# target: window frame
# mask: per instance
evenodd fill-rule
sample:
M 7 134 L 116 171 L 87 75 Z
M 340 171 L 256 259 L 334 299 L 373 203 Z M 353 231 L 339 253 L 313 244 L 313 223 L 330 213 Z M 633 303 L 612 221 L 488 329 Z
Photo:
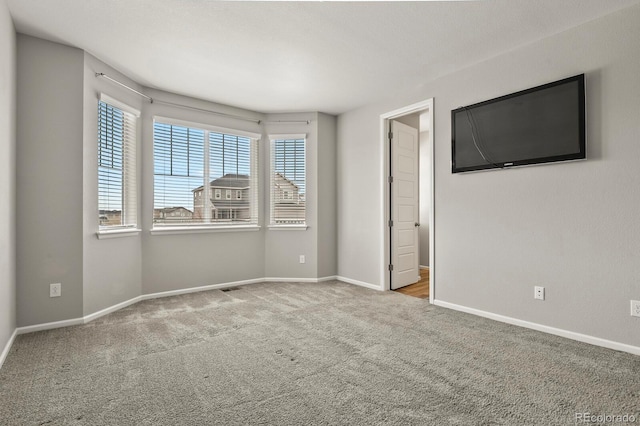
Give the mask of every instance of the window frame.
M 299 133 L 297 134 L 269 134 L 269 178 L 268 182 L 269 188 L 269 209 L 268 230 L 304 230 L 308 229 L 307 187 L 308 175 L 307 171 L 308 145 L 307 133 Z M 275 181 L 275 153 L 276 141 L 282 141 L 285 140 L 303 140 L 304 150 L 304 183 L 305 189 L 303 203 L 304 201 L 304 219 L 303 223 L 276 223 L 275 216 L 274 193 L 277 185 Z M 289 192 L 289 196 L 286 201 L 295 201 L 293 193 Z M 296 201 L 302 200 L 299 193 Z
M 261 134 L 247 131 L 211 125 L 161 116 L 154 116 L 152 127 L 153 132 L 152 141 L 152 160 L 155 170 L 155 124 L 159 123 L 168 125 L 179 126 L 205 131 L 205 144 L 211 144 L 209 133 L 217 133 L 250 139 L 250 186 L 253 191 L 252 196 L 248 197 L 250 213 L 250 217 L 255 217 L 255 222 L 243 224 L 239 222 L 231 223 L 227 221 L 220 223 L 211 222 L 207 223 L 191 223 L 178 225 L 170 224 L 159 224 L 152 222 L 152 227 L 150 231 L 151 235 L 212 232 L 258 231 L 260 227 L 260 219 L 259 196 L 260 144 Z M 220 192 L 220 200 L 227 201 L 221 189 L 214 189 Z M 155 172 L 152 192 L 155 200 Z M 155 211 L 155 202 L 151 211 Z M 211 198 L 218 192 L 214 192 Z M 212 177 L 209 176 L 209 183 Z M 203 177 L 203 186 L 205 181 Z
M 138 173 L 137 156 L 139 139 L 140 117 L 140 111 L 104 93 L 100 93 L 97 99 L 97 112 L 96 117 L 97 133 L 96 174 L 98 179 L 97 186 L 98 228 L 96 235 L 98 239 L 133 236 L 141 232 L 139 225 L 139 214 Z M 120 200 L 121 207 L 120 214 L 120 224 L 100 225 L 101 215 L 101 204 L 100 195 L 106 188 L 101 187 L 101 145 L 103 141 L 101 133 L 102 111 L 102 103 L 119 111 L 123 116 L 122 162 Z

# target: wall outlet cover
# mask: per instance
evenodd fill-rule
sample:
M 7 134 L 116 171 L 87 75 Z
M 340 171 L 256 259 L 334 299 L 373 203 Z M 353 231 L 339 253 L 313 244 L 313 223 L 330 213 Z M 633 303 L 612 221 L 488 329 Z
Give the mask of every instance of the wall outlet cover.
M 544 300 L 545 298 L 545 288 L 540 286 L 535 286 L 534 289 L 534 298 L 540 300 Z
M 635 300 L 631 300 L 631 316 L 640 317 L 640 301 Z
M 60 297 L 61 295 L 61 283 L 54 283 L 50 284 L 50 297 Z

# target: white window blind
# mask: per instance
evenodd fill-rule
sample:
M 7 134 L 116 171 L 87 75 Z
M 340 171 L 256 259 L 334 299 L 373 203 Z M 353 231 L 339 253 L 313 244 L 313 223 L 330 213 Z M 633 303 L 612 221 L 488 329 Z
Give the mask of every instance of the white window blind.
M 173 226 L 257 225 L 258 221 L 257 196 L 258 198 L 257 167 L 258 141 L 254 138 L 181 125 L 155 121 L 154 129 L 154 227 Z
M 271 143 L 270 204 L 270 222 L 271 226 L 284 225 L 306 225 L 306 155 L 305 151 L 306 135 L 270 135 Z
M 137 115 L 119 106 L 113 106 L 118 102 L 112 102 L 103 95 L 98 102 L 98 191 L 99 225 L 101 230 L 124 228 L 135 228 L 137 224 L 137 198 L 136 165 Z

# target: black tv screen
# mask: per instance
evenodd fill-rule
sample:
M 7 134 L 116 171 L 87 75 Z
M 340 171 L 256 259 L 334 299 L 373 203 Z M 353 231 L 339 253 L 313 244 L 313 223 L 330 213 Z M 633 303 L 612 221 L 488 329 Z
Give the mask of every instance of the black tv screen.
M 580 159 L 586 159 L 585 102 L 585 90 L 584 73 L 576 76 L 471 105 L 452 110 L 452 169 L 453 173 Z

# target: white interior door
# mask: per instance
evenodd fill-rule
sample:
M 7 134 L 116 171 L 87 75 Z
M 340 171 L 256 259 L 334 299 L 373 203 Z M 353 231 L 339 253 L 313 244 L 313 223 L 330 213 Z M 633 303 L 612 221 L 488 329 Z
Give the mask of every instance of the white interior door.
M 418 130 L 399 122 L 390 120 L 391 142 L 391 173 L 392 177 L 391 190 L 391 257 L 392 261 L 391 282 L 391 289 L 397 289 L 415 283 L 420 279 L 419 270 L 419 234 L 418 230 L 419 222 L 419 200 L 418 196 L 419 174 L 419 141 Z

